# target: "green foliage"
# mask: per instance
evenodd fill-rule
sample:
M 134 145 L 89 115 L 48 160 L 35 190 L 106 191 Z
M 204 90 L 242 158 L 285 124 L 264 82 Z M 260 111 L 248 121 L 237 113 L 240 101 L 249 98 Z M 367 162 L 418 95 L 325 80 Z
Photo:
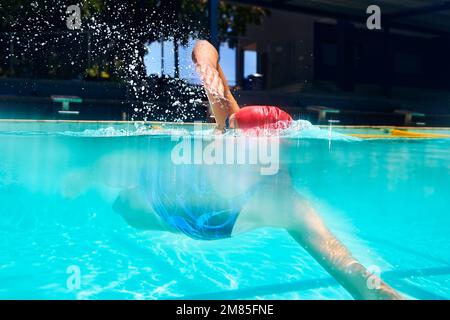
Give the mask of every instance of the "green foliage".
M 222 42 L 228 41 L 231 46 L 235 45 L 238 36 L 245 34 L 247 25 L 252 24 L 258 25 L 261 24 L 265 17 L 269 15 L 269 11 L 260 7 L 250 6 L 243 6 L 229 3 L 224 1 L 220 1 L 219 6 L 219 37 Z M 203 37 L 207 36 L 206 30 L 208 25 L 208 0 L 181 0 L 182 15 L 180 20 L 182 24 L 189 25 Z
M 202 0 L 0 0 L 0 55 L 6 57 L 12 54 L 9 50 L 10 41 L 14 41 L 14 71 L 37 77 L 75 77 L 79 72 L 95 64 L 99 65 L 105 70 L 112 72 L 112 78 L 116 79 L 114 72 L 132 72 L 134 79 L 138 75 L 146 75 L 142 57 L 146 54 L 145 44 L 157 40 L 175 39 L 177 44 L 186 45 L 190 38 L 208 38 L 208 0 Z M 235 45 L 237 36 L 244 34 L 248 24 L 260 24 L 269 12 L 258 7 L 240 6 L 221 1 L 220 6 L 219 24 L 220 40 Z M 82 10 L 82 32 L 66 30 L 66 7 L 78 3 Z M 0 60 L 0 69 L 8 68 L 10 62 Z M 116 66 L 131 66 L 135 68 L 120 68 Z
M 149 41 L 157 40 L 162 38 L 165 39 L 176 37 L 183 45 L 187 43 L 189 36 L 193 35 L 204 38 L 208 37 L 208 0 L 174 0 L 168 1 L 146 0 L 136 1 L 92 0 L 83 0 L 83 11 L 86 17 L 90 17 L 95 14 L 98 19 L 123 25 L 126 19 L 121 18 L 119 13 L 115 19 L 111 19 L 111 8 L 126 7 L 124 11 L 132 14 L 127 14 L 127 24 L 131 24 L 135 26 L 145 26 L 147 29 L 139 31 Z M 247 25 L 252 24 L 261 24 L 264 19 L 269 13 L 269 11 L 256 6 L 242 6 L 228 3 L 224 1 L 220 1 L 219 9 L 220 13 L 219 27 L 220 37 L 221 41 L 228 41 L 233 45 L 238 36 L 245 34 Z M 139 12 L 133 12 L 133 7 L 139 8 Z
M 228 41 L 231 46 L 235 45 L 238 36 L 245 34 L 247 26 L 250 24 L 259 25 L 263 22 L 264 18 L 270 14 L 268 10 L 259 7 L 239 6 L 233 5 L 222 1 L 220 7 L 221 20 L 219 22 L 221 40 Z

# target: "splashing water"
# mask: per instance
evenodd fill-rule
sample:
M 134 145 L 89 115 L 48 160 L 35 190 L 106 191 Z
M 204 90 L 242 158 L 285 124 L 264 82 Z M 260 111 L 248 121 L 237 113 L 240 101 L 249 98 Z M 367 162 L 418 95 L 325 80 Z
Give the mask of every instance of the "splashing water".
M 93 130 L 89 129 L 80 132 L 66 131 L 59 133 L 61 135 L 84 137 L 115 137 L 138 136 L 169 136 L 178 137 L 195 136 L 212 137 L 216 134 L 213 126 L 203 126 L 200 124 L 191 128 L 179 126 L 173 126 L 145 124 L 136 122 L 133 127 L 125 129 L 110 127 Z M 323 130 L 307 121 L 303 120 L 299 120 L 293 122 L 289 128 L 281 130 L 273 130 L 259 131 L 256 136 L 276 136 L 281 138 L 296 139 L 313 139 L 339 141 L 359 141 L 361 139 L 335 132 L 330 132 L 327 130 Z M 237 130 L 227 130 L 224 136 L 247 136 L 253 134 Z
M 181 45 L 186 45 L 189 39 L 204 37 L 206 33 L 200 22 L 194 19 L 179 18 L 165 9 L 171 5 L 167 2 L 150 1 L 145 5 L 135 1 L 102 3 L 98 5 L 89 1 L 80 1 L 77 5 L 81 7 L 83 14 L 82 24 L 80 30 L 67 30 L 66 17 L 67 2 L 62 0 L 40 0 L 27 3 L 19 2 L 15 4 L 0 4 L 0 9 L 8 9 L 9 16 L 0 18 L 0 24 L 6 25 L 6 33 L 0 35 L 0 50 L 15 68 L 10 71 L 10 77 L 19 72 L 29 78 L 74 79 L 86 78 L 110 79 L 124 85 L 127 89 L 126 103 L 131 105 L 131 120 L 136 121 L 158 120 L 184 122 L 201 118 L 198 114 L 204 95 L 203 90 L 180 79 L 163 76 L 160 80 L 146 76 L 143 58 L 146 52 L 146 43 L 156 41 L 171 41 Z M 193 74 L 192 65 L 181 66 L 187 74 Z M 175 54 L 174 48 L 170 54 Z

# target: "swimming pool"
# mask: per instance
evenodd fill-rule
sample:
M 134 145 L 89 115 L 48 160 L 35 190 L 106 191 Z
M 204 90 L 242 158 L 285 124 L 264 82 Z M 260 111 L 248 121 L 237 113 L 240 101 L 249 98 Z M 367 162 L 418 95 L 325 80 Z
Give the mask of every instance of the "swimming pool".
M 137 127 L 133 123 L 5 121 L 0 124 L 0 299 L 279 299 L 351 299 L 350 295 L 304 250 L 284 230 L 264 228 L 244 233 L 230 239 L 214 241 L 197 241 L 183 235 L 135 229 L 113 210 L 114 202 L 121 191 L 140 182 L 142 168 L 166 155 L 173 143 L 173 133 L 182 136 L 193 134 L 193 127 L 167 124 L 141 125 Z M 280 163 L 288 168 L 298 193 L 310 200 L 325 219 L 330 228 L 361 262 L 381 272 L 381 277 L 406 296 L 415 299 L 450 299 L 450 139 L 348 139 L 334 133 L 330 139 L 326 128 L 320 132 L 313 131 L 281 138 Z M 383 133 L 387 129 L 365 128 L 336 128 L 332 130 L 343 133 Z M 76 286 L 70 280 L 74 272 L 81 276 Z

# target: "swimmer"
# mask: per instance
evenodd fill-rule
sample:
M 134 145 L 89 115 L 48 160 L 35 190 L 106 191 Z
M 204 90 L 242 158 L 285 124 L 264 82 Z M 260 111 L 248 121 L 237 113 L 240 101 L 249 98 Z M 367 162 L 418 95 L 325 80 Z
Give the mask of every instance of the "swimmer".
M 139 229 L 165 231 L 184 234 L 198 240 L 215 240 L 232 237 L 240 233 L 264 227 L 276 227 L 285 229 L 308 253 L 356 299 L 378 300 L 383 299 L 403 299 L 403 297 L 387 284 L 368 271 L 330 231 L 311 203 L 295 190 L 288 170 L 281 168 L 277 175 L 263 178 L 252 166 L 215 166 L 175 165 L 163 157 L 157 164 L 151 164 L 142 176 L 140 186 L 123 190 L 115 202 L 114 208 L 130 225 Z M 207 93 L 219 133 L 226 129 L 227 118 L 231 128 L 244 129 L 282 123 L 288 124 L 292 119 L 286 112 L 274 107 L 262 107 L 240 108 L 231 92 L 219 63 L 219 55 L 216 49 L 206 41 L 199 41 L 193 50 L 192 57 Z M 367 284 L 376 282 L 380 284 L 376 289 Z
M 198 41 L 195 46 L 192 53 L 192 60 L 196 66 L 196 70 L 200 77 L 205 88 L 209 102 L 215 118 L 217 131 L 222 132 L 226 129 L 227 118 L 229 121 L 229 128 L 246 130 L 253 129 L 283 129 L 289 126 L 292 121 L 292 117 L 286 112 L 277 107 L 271 106 L 252 106 L 240 108 L 231 92 L 226 79 L 219 62 L 219 55 L 216 49 L 207 41 Z

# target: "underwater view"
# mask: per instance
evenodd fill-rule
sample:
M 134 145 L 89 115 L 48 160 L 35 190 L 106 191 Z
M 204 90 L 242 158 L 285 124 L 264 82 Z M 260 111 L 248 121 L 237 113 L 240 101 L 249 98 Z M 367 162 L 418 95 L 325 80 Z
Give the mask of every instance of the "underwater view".
M 286 215 L 288 194 L 293 193 L 319 213 L 332 233 L 347 247 L 358 260 L 408 299 L 450 299 L 450 219 L 449 215 L 450 139 L 361 139 L 347 134 L 356 131 L 322 129 L 301 122 L 304 130 L 288 130 L 279 137 L 279 159 L 259 165 L 248 165 L 230 162 L 179 164 L 173 162 L 173 149 L 180 141 L 201 142 L 199 151 L 203 151 L 212 143 L 213 127 L 201 126 L 88 123 L 2 122 L 0 141 L 0 299 L 352 299 L 351 295 L 281 226 L 270 221 L 270 210 L 281 222 Z M 236 194 L 246 196 L 266 222 L 249 227 L 238 223 L 231 227 L 233 236 L 199 228 L 158 230 L 139 208 L 141 202 L 164 202 L 166 209 L 174 198 L 190 204 L 199 212 L 214 211 L 247 202 L 236 198 Z M 130 210 L 122 210 L 124 195 L 137 189 L 142 195 L 140 200 L 133 199 Z M 259 169 L 271 166 L 277 170 L 262 178 Z M 236 145 L 239 134 L 227 133 L 224 137 Z M 252 148 L 248 146 L 237 152 L 236 157 Z M 209 241 L 199 241 L 205 234 Z
M 387 306 L 403 307 L 414 313 L 412 306 L 450 301 L 450 1 L 436 0 L 380 1 L 330 0 L 0 0 L 0 305 L 11 305 L 13 315 L 43 307 L 47 318 L 60 305 L 74 317 L 91 315 L 82 308 L 106 307 L 117 316 L 122 307 L 128 316 L 142 306 L 144 315 L 183 318 L 223 318 L 245 316 L 283 319 L 311 311 L 314 315 L 344 307 L 346 317 L 354 312 L 354 304 L 374 304 L 364 310 L 387 313 Z

